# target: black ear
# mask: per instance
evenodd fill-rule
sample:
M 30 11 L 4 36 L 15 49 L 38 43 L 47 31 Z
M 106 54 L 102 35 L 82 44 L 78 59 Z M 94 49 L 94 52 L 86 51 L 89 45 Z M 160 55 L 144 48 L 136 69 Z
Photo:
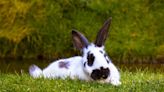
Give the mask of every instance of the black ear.
M 105 21 L 104 25 L 102 27 L 99 31 L 97 35 L 97 37 L 95 43 L 96 46 L 101 47 L 103 45 L 104 45 L 106 39 L 108 35 L 108 30 L 110 26 L 112 18 L 111 16 L 109 19 Z
M 87 47 L 89 44 L 89 43 L 85 36 L 84 37 L 81 33 L 74 30 L 72 30 L 72 35 L 73 43 L 76 48 L 80 50 Z

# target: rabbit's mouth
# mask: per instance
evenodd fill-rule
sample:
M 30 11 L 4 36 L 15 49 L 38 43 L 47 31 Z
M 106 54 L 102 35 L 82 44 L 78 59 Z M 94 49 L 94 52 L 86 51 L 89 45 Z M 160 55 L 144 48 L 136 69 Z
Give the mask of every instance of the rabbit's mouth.
M 107 68 L 100 67 L 100 69 L 96 69 L 92 71 L 91 76 L 92 79 L 95 80 L 107 79 L 110 74 L 110 70 Z

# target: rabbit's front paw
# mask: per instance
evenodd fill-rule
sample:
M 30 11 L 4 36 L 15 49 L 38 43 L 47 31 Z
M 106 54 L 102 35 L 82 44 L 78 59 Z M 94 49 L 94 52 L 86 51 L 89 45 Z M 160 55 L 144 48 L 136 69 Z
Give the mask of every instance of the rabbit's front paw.
M 111 84 L 116 86 L 121 85 L 121 82 L 117 79 L 111 79 Z

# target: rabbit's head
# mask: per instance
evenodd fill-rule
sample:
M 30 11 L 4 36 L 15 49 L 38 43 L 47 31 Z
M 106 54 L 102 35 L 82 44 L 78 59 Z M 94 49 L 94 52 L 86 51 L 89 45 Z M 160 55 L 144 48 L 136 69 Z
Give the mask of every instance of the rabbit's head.
M 110 74 L 109 64 L 111 63 L 110 59 L 109 59 L 107 54 L 106 53 L 104 49 L 104 44 L 106 39 L 108 35 L 108 30 L 110 26 L 111 22 L 111 18 L 108 18 L 110 19 L 106 20 L 104 24 L 100 30 L 97 35 L 97 37 L 94 43 L 89 43 L 85 36 L 84 37 L 81 33 L 74 30 L 72 32 L 73 43 L 75 47 L 83 52 L 83 69 L 86 74 L 93 80 L 103 80 L 108 81 Z

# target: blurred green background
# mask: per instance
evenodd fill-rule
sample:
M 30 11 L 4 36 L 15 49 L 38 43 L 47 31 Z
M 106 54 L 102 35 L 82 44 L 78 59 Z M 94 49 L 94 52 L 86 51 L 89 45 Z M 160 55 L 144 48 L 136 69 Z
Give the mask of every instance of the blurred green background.
M 112 23 L 109 36 L 105 44 L 106 50 L 112 60 L 123 63 L 125 62 L 134 63 L 164 63 L 164 0 L 131 0 L 133 1 L 125 0 L 0 0 L 0 58 L 29 59 L 33 58 L 38 59 L 45 59 L 60 58 L 67 57 L 79 54 L 80 53 L 73 48 L 71 37 L 71 30 L 76 29 L 85 35 L 90 41 L 94 41 L 95 38 L 98 31 L 101 27 L 104 22 L 108 17 L 112 17 Z

